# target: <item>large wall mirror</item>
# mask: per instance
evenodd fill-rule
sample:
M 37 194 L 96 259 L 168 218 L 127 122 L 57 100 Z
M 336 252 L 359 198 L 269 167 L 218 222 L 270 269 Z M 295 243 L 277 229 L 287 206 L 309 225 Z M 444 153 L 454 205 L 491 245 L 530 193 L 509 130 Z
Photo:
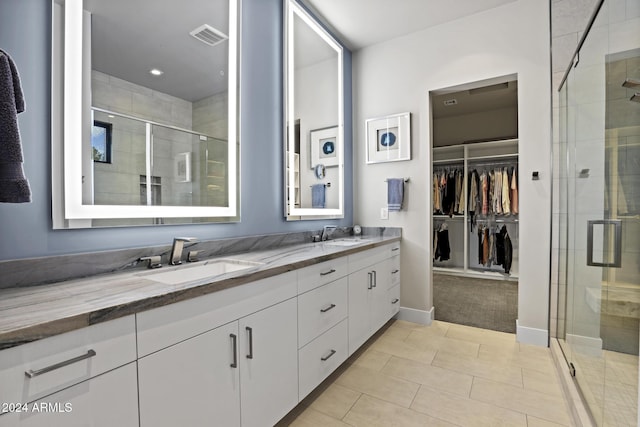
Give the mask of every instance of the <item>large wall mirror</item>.
M 239 0 L 53 0 L 52 107 L 53 228 L 64 228 L 185 223 L 238 220 L 239 179 L 238 96 L 238 68 Z
M 285 125 L 286 139 L 284 152 L 285 158 L 285 214 L 288 220 L 331 218 L 344 217 L 344 137 L 343 48 L 316 20 L 310 13 L 295 0 L 285 0 L 285 53 L 286 73 L 285 96 L 286 104 Z

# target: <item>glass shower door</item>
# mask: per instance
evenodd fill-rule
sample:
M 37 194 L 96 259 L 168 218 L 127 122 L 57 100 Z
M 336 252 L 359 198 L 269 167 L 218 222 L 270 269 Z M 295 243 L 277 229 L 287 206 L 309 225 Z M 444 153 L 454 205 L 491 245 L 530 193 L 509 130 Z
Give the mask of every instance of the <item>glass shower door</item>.
M 633 82 L 640 79 L 640 31 L 637 17 L 627 16 L 623 1 L 604 1 L 560 92 L 561 175 L 560 198 L 563 213 L 560 220 L 561 245 L 560 258 L 559 305 L 564 311 L 564 322 L 559 322 L 558 338 L 579 388 L 598 426 L 636 426 L 638 422 L 638 354 L 640 307 L 640 104 L 634 100 L 634 94 L 640 90 Z

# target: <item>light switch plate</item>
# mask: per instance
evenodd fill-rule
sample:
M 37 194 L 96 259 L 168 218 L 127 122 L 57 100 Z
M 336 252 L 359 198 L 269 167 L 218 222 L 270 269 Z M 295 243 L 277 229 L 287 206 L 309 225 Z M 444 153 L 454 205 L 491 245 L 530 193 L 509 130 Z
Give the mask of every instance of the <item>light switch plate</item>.
M 380 219 L 383 220 L 388 220 L 389 218 L 388 208 L 386 207 L 382 207 L 380 210 Z

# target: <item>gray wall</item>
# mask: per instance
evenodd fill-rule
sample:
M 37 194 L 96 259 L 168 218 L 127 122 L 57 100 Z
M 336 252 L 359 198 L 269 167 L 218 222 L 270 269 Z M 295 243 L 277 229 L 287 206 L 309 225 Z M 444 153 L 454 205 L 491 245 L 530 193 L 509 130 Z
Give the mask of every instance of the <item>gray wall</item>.
M 26 100 L 26 110 L 19 118 L 25 161 L 25 172 L 30 181 L 33 201 L 29 204 L 0 204 L 0 260 L 4 260 L 91 251 L 168 244 L 175 235 L 188 235 L 206 239 L 319 229 L 326 221 L 285 222 L 283 215 L 283 181 L 281 145 L 283 140 L 283 85 L 282 0 L 242 0 L 241 107 L 241 223 L 219 224 L 137 227 L 82 230 L 52 230 L 51 220 L 50 139 L 50 86 L 51 0 L 0 0 L 0 47 L 11 55 L 19 69 Z M 352 166 L 352 135 L 348 130 L 345 135 L 345 216 L 343 220 L 326 222 L 342 225 L 351 225 L 353 215 Z M 345 129 L 351 129 L 351 54 L 347 51 L 345 59 Z

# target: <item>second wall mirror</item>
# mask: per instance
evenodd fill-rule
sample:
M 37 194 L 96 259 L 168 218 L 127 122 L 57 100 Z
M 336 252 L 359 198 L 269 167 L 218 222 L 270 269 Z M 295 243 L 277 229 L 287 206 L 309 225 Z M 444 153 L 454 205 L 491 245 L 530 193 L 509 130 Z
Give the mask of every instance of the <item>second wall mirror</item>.
M 331 218 L 342 218 L 344 214 L 344 127 L 343 48 L 302 4 L 295 0 L 284 0 L 285 12 L 285 145 L 284 149 L 285 179 L 285 214 L 288 220 Z

